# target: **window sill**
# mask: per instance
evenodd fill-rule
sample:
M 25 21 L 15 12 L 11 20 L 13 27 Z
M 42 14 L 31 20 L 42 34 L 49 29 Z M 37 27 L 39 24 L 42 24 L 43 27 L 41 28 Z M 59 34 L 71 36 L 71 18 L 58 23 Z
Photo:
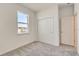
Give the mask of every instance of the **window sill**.
M 30 33 L 28 32 L 21 32 L 23 33 L 18 33 L 18 35 L 25 35 Z

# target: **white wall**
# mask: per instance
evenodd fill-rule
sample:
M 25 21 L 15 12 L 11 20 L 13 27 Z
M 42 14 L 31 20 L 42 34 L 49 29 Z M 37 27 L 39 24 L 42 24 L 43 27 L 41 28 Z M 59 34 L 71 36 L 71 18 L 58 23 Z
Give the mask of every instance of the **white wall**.
M 75 3 L 74 6 L 74 15 L 78 14 L 77 13 L 77 5 L 79 4 Z
M 59 24 L 58 11 L 58 5 L 56 4 L 54 5 L 51 6 L 53 7 L 49 7 L 49 8 L 44 10 L 37 13 L 37 17 L 39 21 L 41 19 L 39 18 L 46 17 L 54 17 L 54 23 L 53 21 L 54 25 L 54 27 L 53 30 L 54 28 L 53 36 L 52 40 L 49 40 L 48 42 L 44 40 L 44 41 L 40 39 L 38 40 L 42 42 L 43 42 L 57 46 L 59 46 Z M 39 31 L 38 34 L 39 35 Z M 38 36 L 38 37 L 39 37 L 40 36 Z
M 22 6 L 15 4 L 0 4 L 0 54 L 2 54 L 9 51 L 17 48 L 29 43 L 35 41 L 36 39 L 36 34 L 37 36 L 36 32 L 37 34 L 36 29 L 36 23 L 35 14 L 30 10 L 26 8 L 25 8 Z M 20 10 L 24 12 L 29 14 L 29 21 L 30 25 L 29 23 L 30 30 L 30 33 L 26 34 L 18 35 L 17 33 L 17 29 L 16 16 L 16 11 L 19 10 Z
M 59 12 L 60 18 L 69 16 L 73 16 L 74 14 L 73 10 L 74 12 L 74 6 L 72 5 L 70 6 L 66 6 L 59 8 Z

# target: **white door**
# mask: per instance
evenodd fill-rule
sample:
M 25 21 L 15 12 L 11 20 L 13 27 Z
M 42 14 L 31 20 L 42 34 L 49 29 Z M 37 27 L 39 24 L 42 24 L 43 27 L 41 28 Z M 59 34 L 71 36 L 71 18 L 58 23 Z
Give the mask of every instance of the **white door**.
M 48 18 L 44 18 L 40 20 L 39 20 L 38 24 L 38 28 L 39 38 L 42 42 L 49 43 L 52 41 L 53 37 L 53 19 L 49 17 Z
M 61 44 L 65 44 L 74 46 L 75 42 L 74 43 L 75 37 L 75 24 L 74 20 L 75 20 L 73 16 L 69 17 L 63 17 L 61 20 Z

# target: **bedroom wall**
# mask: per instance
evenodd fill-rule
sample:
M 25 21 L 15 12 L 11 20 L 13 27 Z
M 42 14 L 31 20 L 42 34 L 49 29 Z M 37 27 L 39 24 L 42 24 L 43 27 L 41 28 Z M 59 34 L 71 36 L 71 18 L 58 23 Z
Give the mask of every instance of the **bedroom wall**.
M 73 7 L 74 9 L 74 6 L 72 5 L 69 6 L 65 6 L 60 8 L 59 9 L 60 18 L 69 16 L 73 16 L 74 14 L 73 10 L 74 11 Z
M 26 8 L 23 6 L 16 4 L 10 4 L 6 3 L 8 4 L 0 4 L 0 55 L 4 53 L 12 50 L 27 44 L 32 42 L 36 41 L 37 37 L 36 39 L 37 35 L 36 37 L 37 34 L 36 25 L 36 20 L 34 12 L 30 10 L 27 8 Z M 29 26 L 30 32 L 27 34 L 17 34 L 17 29 L 16 14 L 17 10 L 20 10 L 24 12 L 25 13 L 29 14 Z

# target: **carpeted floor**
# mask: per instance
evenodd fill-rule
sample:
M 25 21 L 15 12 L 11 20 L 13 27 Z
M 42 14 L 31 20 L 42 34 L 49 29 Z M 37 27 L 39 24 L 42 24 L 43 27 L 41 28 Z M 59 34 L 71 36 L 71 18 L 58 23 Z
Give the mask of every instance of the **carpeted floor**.
M 70 50 L 62 48 L 63 47 L 58 47 L 47 44 L 40 42 L 36 42 L 32 43 L 17 49 L 13 51 L 7 53 L 1 56 L 77 56 L 76 50 L 74 49 Z

